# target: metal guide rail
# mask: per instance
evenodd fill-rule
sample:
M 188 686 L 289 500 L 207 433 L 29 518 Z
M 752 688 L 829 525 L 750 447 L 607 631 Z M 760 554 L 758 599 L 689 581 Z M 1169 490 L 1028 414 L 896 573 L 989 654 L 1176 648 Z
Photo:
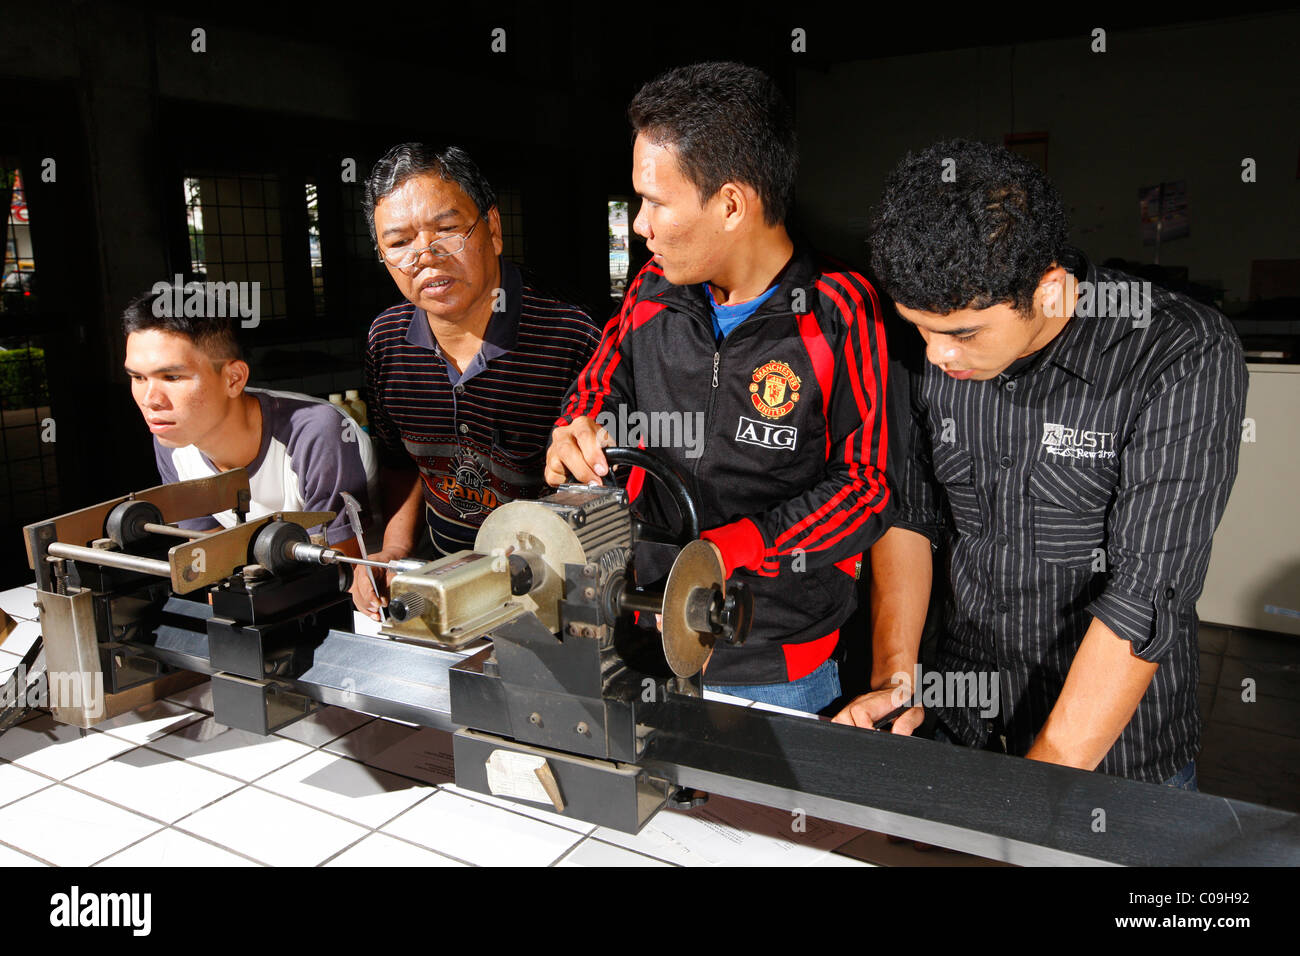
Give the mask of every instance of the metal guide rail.
M 702 699 L 700 672 L 716 641 L 743 642 L 753 605 L 745 589 L 728 583 L 713 547 L 701 541 L 693 503 L 681 478 L 645 451 L 609 449 L 610 464 L 639 466 L 663 483 L 680 516 L 675 529 L 638 523 L 619 487 L 564 486 L 546 499 L 505 504 L 486 518 L 473 549 L 433 562 L 366 563 L 311 540 L 307 529 L 333 519 L 330 513 L 278 514 L 247 520 L 249 486 L 243 471 L 153 489 L 29 526 L 24 531 L 36 578 L 47 671 L 101 681 L 114 694 L 176 668 L 211 675 L 216 721 L 266 735 L 328 704 L 453 732 L 457 785 L 543 807 L 577 819 L 634 833 L 686 787 L 743 799 L 1018 864 L 1215 864 L 1294 865 L 1300 862 L 1300 817 L 1281 810 L 959 747 Z M 352 633 L 350 568 L 360 564 L 392 571 L 390 614 L 377 636 Z M 667 580 L 645 587 L 634 579 L 635 550 L 649 545 L 676 550 Z M 229 509 L 245 520 L 218 532 L 186 532 L 176 522 Z M 55 719 L 87 727 L 101 718 L 73 700 L 51 701 Z M 662 633 L 634 624 L 635 614 L 662 614 Z

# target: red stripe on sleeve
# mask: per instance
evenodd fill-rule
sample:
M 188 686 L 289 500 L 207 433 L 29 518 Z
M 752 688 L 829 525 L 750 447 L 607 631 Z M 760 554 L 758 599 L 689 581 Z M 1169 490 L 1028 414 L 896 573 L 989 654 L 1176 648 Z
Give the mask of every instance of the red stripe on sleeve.
M 667 306 L 663 303 L 641 302 L 634 307 L 631 318 L 631 330 L 635 331 L 660 312 Z
M 565 410 L 564 417 L 556 425 L 568 424 L 572 420 L 585 415 L 593 416 L 599 412 L 600 399 L 593 394 L 593 384 L 598 371 L 608 359 L 611 353 L 617 355 L 617 344 L 621 338 L 622 315 L 613 318 L 608 322 L 603 332 L 601 341 L 594 355 L 577 378 L 578 389 L 570 399 L 570 407 Z
M 879 433 L 879 446 L 874 466 L 883 473 L 886 461 L 888 433 L 884 423 L 885 407 L 880 398 L 886 394 L 888 370 L 888 360 L 882 314 L 879 299 L 873 287 L 862 276 L 850 273 L 857 283 L 839 274 L 828 276 L 847 289 L 857 308 L 858 339 L 865 352 L 861 366 L 866 376 L 869 399 L 879 418 L 874 424 Z M 879 379 L 871 361 L 871 344 L 874 338 L 869 335 L 864 320 L 867 313 L 866 303 L 857 286 L 859 282 L 871 300 L 871 320 L 874 333 L 875 353 L 880 362 Z
M 850 372 L 850 380 L 860 416 L 866 421 L 868 415 L 869 407 L 863 392 L 863 384 L 859 373 L 860 363 L 852 347 L 852 335 L 845 340 L 845 348 L 848 360 L 847 364 Z M 820 280 L 816 286 L 826 293 L 836 304 L 845 320 L 846 324 L 852 326 L 855 316 L 854 311 L 840 294 L 826 282 Z M 860 309 L 862 305 L 860 297 L 856 300 Z M 865 339 L 859 330 L 860 338 Z
M 817 321 L 812 313 L 796 316 L 799 333 L 813 365 L 814 374 L 817 380 L 822 399 L 822 412 L 826 430 L 826 458 L 829 459 L 830 447 L 830 431 L 828 419 L 828 409 L 833 377 L 834 357 Z
M 873 506 L 867 504 L 880 495 L 879 469 L 869 469 L 870 479 L 864 483 L 859 455 L 869 452 L 870 441 L 856 451 L 851 435 L 845 450 L 845 462 L 853 481 L 814 512 L 777 537 L 764 562 L 764 572 L 770 567 L 771 558 L 797 548 L 805 550 L 815 545 L 820 548 L 828 547 L 856 529 L 872 514 L 884 507 L 887 495 Z M 853 309 L 841 294 L 825 280 L 819 280 L 816 286 L 835 303 L 851 332 L 845 342 L 846 363 L 850 373 L 850 381 L 862 421 L 870 424 L 872 433 L 883 430 L 883 422 L 870 417 L 873 409 L 877 418 L 883 415 L 883 409 L 877 401 L 876 376 L 870 365 L 870 355 L 865 363 L 859 359 L 853 346 L 854 330 L 863 349 L 871 349 L 864 325 L 866 302 L 855 286 L 837 274 L 826 277 L 844 288 L 857 306 Z M 864 281 L 871 294 L 875 324 L 880 334 L 876 342 L 883 342 L 878 305 L 874 292 Z M 827 517 L 856 491 L 860 496 L 852 507 L 840 514 Z M 805 530 L 810 531 L 804 538 L 783 548 L 796 535 Z M 836 531 L 840 532 L 827 540 L 819 540 Z
M 637 303 L 628 318 L 628 324 L 631 330 L 637 329 L 664 309 L 665 305 L 661 303 Z M 613 355 L 600 379 L 597 393 L 601 395 L 608 394 L 611 381 L 614 373 L 622 359 L 621 351 L 616 350 Z M 628 330 L 620 330 L 619 341 L 626 336 Z M 598 406 L 592 413 L 599 411 Z
M 585 415 L 591 417 L 599 414 L 603 401 L 603 395 L 594 394 L 598 381 L 604 384 L 601 391 L 606 392 L 619 358 L 618 348 L 628 331 L 642 323 L 644 319 L 632 326 L 628 320 L 631 312 L 641 305 L 637 300 L 640 287 L 647 273 L 662 276 L 662 271 L 651 262 L 646 265 L 633 281 L 624 297 L 619 313 L 608 321 L 603 330 L 601 341 L 596 352 L 576 380 L 577 390 L 557 425 L 567 424 L 566 419 L 571 420 Z M 612 365 L 607 365 L 611 360 L 611 353 L 614 357 Z

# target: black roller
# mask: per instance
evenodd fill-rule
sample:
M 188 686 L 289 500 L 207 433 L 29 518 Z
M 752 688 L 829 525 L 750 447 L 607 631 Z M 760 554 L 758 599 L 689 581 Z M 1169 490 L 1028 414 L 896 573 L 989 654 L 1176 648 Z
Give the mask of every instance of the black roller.
M 253 543 L 253 556 L 256 563 L 265 567 L 274 574 L 286 574 L 300 567 L 301 563 L 291 556 L 290 550 L 293 545 L 310 542 L 309 533 L 300 525 L 283 521 L 272 521 L 261 529 Z
M 163 524 L 163 518 L 159 509 L 151 502 L 133 499 L 119 503 L 110 513 L 106 522 L 107 535 L 120 549 L 148 538 L 150 533 L 143 528 L 145 524 Z

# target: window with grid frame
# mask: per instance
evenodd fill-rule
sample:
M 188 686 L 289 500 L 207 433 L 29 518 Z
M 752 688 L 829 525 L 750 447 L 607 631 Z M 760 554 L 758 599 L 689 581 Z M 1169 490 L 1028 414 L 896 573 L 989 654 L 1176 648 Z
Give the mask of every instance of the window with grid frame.
M 184 182 L 191 269 L 196 278 L 216 282 L 257 282 L 260 320 L 275 320 L 288 317 L 280 177 L 267 173 L 195 171 L 186 175 Z

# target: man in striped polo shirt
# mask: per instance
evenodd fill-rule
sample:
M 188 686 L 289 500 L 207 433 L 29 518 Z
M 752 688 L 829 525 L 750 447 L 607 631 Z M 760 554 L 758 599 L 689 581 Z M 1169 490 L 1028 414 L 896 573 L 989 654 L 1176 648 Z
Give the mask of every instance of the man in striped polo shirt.
M 600 334 L 594 321 L 581 309 L 540 292 L 518 268 L 501 257 L 503 242 L 495 194 L 470 157 L 458 147 L 436 150 L 421 144 L 399 144 L 376 163 L 366 183 L 365 212 L 378 255 L 406 301 L 379 314 L 370 327 L 366 360 L 370 424 L 381 461 L 381 494 L 390 518 L 376 560 L 450 553 L 471 547 L 482 521 L 496 506 L 517 498 L 536 498 L 545 488 L 542 472 L 546 447 L 565 392 L 592 355 Z M 358 608 L 376 620 L 387 596 L 374 594 L 365 575 L 354 578 L 354 600 Z

